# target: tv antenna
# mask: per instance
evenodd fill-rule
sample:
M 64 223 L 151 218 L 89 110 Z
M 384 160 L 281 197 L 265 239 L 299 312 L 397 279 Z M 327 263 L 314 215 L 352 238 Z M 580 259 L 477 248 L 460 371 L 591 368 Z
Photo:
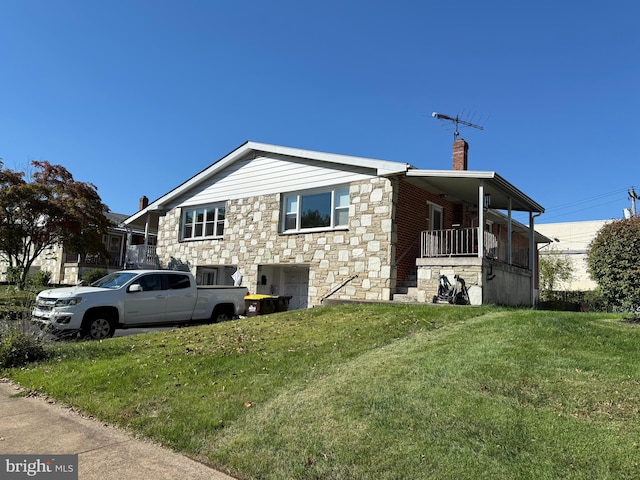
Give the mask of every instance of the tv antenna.
M 459 118 L 458 114 L 454 117 L 453 117 L 435 112 L 433 112 L 431 116 L 441 120 L 447 120 L 452 122 L 455 124 L 454 141 L 456 140 L 460 134 L 458 129 L 459 125 L 467 126 L 479 129 L 483 131 L 484 127 L 479 125 L 468 122 Z

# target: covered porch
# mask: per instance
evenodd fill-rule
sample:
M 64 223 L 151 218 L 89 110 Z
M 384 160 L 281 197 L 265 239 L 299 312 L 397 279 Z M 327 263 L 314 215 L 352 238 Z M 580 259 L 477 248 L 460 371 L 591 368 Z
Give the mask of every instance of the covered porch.
M 420 253 L 419 258 L 472 257 L 485 258 L 527 269 L 530 267 L 529 245 L 526 241 L 527 235 L 526 228 L 519 224 L 512 225 L 512 230 L 518 236 L 514 242 L 514 236 L 512 232 L 511 242 L 501 234 L 502 228 L 496 233 L 478 227 L 462 228 L 454 228 L 422 231 L 420 235 Z M 492 222 L 492 228 L 498 229 L 496 224 Z M 479 236 L 483 237 L 481 243 Z
M 546 243 L 550 240 L 535 232 L 535 218 L 545 212 L 541 206 L 494 172 L 459 170 L 408 170 L 405 181 L 423 191 L 428 203 L 427 228 L 415 233 L 419 236 L 419 251 L 414 253 L 417 301 L 429 301 L 436 294 L 440 275 L 446 275 L 451 282 L 456 274 L 465 280 L 472 304 L 496 303 L 514 305 L 534 305 L 538 299 L 537 243 Z M 516 212 L 522 215 L 525 211 L 528 225 L 514 219 Z M 399 274 L 398 287 L 402 280 Z

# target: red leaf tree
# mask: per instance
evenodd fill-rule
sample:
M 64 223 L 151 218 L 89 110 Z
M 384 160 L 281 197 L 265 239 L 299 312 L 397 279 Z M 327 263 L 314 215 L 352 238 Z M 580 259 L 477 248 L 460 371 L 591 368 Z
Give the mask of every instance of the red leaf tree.
M 102 241 L 102 236 L 112 224 L 106 216 L 108 209 L 102 202 L 94 184 L 74 180 L 72 175 L 61 165 L 52 165 L 46 161 L 33 161 L 34 172 L 29 180 L 25 180 L 25 173 L 8 170 L 0 161 L 0 254 L 8 264 L 19 272 L 19 285 L 24 286 L 29 269 L 37 257 L 49 247 L 62 244 L 66 249 L 82 254 L 107 254 Z

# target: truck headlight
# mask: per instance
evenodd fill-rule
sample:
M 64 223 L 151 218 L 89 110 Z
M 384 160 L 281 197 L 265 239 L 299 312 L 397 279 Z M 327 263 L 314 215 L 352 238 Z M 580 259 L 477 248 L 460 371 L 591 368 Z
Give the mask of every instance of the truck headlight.
M 82 299 L 82 297 L 69 297 L 71 298 L 57 299 L 55 305 L 56 307 L 71 306 L 72 306 L 76 305 L 80 303 Z

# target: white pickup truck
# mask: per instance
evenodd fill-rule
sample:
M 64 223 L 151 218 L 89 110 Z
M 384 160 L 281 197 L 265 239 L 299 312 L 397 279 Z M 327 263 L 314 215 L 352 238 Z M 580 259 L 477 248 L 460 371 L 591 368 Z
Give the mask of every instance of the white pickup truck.
M 102 339 L 112 337 L 116 328 L 179 324 L 195 321 L 219 321 L 235 318 L 245 313 L 244 297 L 248 294 L 247 287 L 227 286 L 197 286 L 191 273 L 179 271 L 159 270 L 125 270 L 110 274 L 88 286 L 82 286 L 44 290 L 38 294 L 32 314 L 32 320 L 55 333 L 63 336 L 78 334 L 83 338 Z

